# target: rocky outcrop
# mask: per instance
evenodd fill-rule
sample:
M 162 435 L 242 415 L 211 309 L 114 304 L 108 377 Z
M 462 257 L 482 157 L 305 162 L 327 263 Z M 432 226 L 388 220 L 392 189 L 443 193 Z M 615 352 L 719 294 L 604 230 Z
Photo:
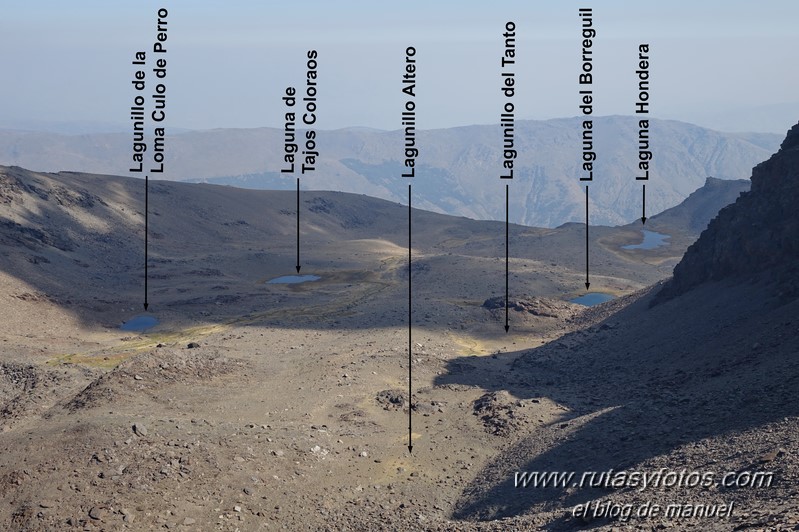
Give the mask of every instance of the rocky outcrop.
M 583 306 L 555 299 L 539 297 L 528 297 L 509 299 L 508 304 L 509 310 L 526 313 L 535 316 L 549 318 L 569 319 L 580 313 L 584 308 Z M 505 305 L 505 299 L 501 296 L 488 298 L 483 304 L 482 307 L 492 311 L 504 311 Z
M 799 161 L 799 123 L 789 131 L 778 152 L 752 170 L 751 190 L 742 194 L 735 203 L 721 210 L 700 237 L 687 251 L 680 263 L 675 267 L 673 279 L 666 284 L 655 301 L 660 301 L 674 297 L 706 282 L 767 272 L 776 283 L 783 296 L 799 294 L 797 275 L 799 270 Z

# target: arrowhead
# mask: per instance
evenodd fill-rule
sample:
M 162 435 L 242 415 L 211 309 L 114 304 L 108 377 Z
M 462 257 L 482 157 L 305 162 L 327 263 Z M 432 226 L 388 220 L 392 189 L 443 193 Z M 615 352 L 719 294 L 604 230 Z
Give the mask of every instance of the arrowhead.
M 301 268 L 301 266 L 299 265 L 297 265 L 296 268 L 297 273 L 299 273 Z
M 412 445 L 408 445 L 409 454 L 410 453 L 412 453 L 413 447 Z
M 643 225 L 644 223 L 645 225 L 647 218 L 645 216 L 642 216 L 641 220 Z
M 590 282 L 585 282 L 586 291 L 587 290 L 588 290 L 590 286 Z
M 148 309 L 149 305 L 146 301 L 143 305 L 146 312 Z
M 506 334 L 509 330 L 509 325 L 506 324 L 504 327 L 505 329 Z

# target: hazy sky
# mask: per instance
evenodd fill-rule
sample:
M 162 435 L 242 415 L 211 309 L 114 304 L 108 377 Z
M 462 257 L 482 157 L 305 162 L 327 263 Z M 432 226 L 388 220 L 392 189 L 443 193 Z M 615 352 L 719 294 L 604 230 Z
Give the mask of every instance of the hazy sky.
M 303 0 L 275 2 L 37 1 L 4 0 L 0 25 L 1 107 L 0 125 L 22 122 L 104 122 L 128 127 L 128 110 L 133 94 L 131 60 L 135 51 L 150 48 L 156 33 L 157 8 L 168 8 L 167 126 L 187 128 L 282 126 L 284 108 L 280 99 L 286 86 L 304 83 L 306 51 L 316 49 L 319 54 L 319 129 L 353 126 L 399 129 L 402 79 L 405 46 L 416 46 L 418 70 L 417 124 L 423 129 L 498 122 L 503 98 L 500 92 L 500 65 L 505 21 L 517 23 L 517 117 L 537 119 L 577 115 L 581 36 L 577 8 L 592 6 L 598 35 L 594 46 L 596 114 L 632 114 L 636 93 L 637 43 L 648 42 L 652 49 L 651 115 L 733 130 L 784 131 L 799 118 L 799 71 L 795 55 L 799 45 L 799 3 L 794 0 L 638 1 L 508 1 L 498 2 L 409 0 L 401 2 Z

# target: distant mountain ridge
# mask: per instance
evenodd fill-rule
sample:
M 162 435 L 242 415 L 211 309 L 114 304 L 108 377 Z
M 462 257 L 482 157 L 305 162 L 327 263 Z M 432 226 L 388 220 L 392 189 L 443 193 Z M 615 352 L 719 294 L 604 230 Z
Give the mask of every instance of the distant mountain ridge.
M 751 184 L 749 180 L 723 180 L 708 176 L 704 185 L 692 193 L 680 204 L 658 214 L 647 220 L 647 226 L 652 227 L 663 225 L 676 229 L 680 229 L 688 233 L 699 234 L 704 230 L 721 209 L 734 202 L 743 193 L 749 190 Z
M 481 219 L 504 219 L 504 183 L 502 179 L 501 131 L 499 125 L 481 125 L 417 132 L 420 153 L 414 186 L 414 205 L 432 211 Z M 580 183 L 580 118 L 568 118 L 543 121 L 516 121 L 516 147 L 519 152 L 511 188 L 510 221 L 527 225 L 553 227 L 569 221 L 584 222 L 584 183 Z M 721 179 L 744 179 L 753 165 L 767 157 L 779 145 L 779 135 L 722 133 L 675 121 L 651 120 L 650 131 L 653 160 L 647 192 L 647 212 L 653 214 L 678 204 L 699 187 L 708 174 Z M 282 173 L 283 130 L 263 127 L 257 129 L 224 129 L 173 134 L 166 139 L 166 174 L 159 178 L 267 189 L 294 188 L 296 175 Z M 301 176 L 302 188 L 351 192 L 407 203 L 407 179 L 402 178 L 402 132 L 356 128 L 318 132 L 321 155 L 315 172 Z M 641 217 L 641 183 L 634 180 L 637 170 L 637 118 L 611 116 L 594 118 L 596 162 L 590 193 L 592 224 L 620 225 Z M 130 152 L 130 135 L 118 133 L 67 136 L 43 133 L 0 131 L 0 164 L 16 165 L 43 171 L 75 170 L 94 173 L 127 174 Z

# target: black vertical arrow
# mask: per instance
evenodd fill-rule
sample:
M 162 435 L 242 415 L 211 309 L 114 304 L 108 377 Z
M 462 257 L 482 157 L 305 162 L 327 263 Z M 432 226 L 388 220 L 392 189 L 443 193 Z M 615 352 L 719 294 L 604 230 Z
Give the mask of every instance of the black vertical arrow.
M 412 240 L 411 203 L 411 186 L 409 183 L 408 190 L 408 253 L 408 273 L 409 277 L 408 282 L 408 382 L 408 447 L 409 453 L 412 453 L 413 446 L 412 441 L 412 268 L 411 270 L 412 262 L 411 248 Z
M 144 244 L 145 242 L 144 251 L 144 303 L 143 305 L 146 312 L 149 306 L 148 299 L 148 235 L 149 229 L 148 225 L 149 199 L 149 176 L 145 175 L 145 227 Z
M 505 205 L 506 209 L 505 232 L 505 327 L 506 334 L 509 330 L 509 185 L 506 183 L 506 200 Z
M 641 217 L 642 224 L 646 224 L 645 223 L 647 219 L 646 214 L 646 186 L 644 183 L 642 190 L 642 219 Z
M 300 179 L 298 176 L 297 181 L 296 195 L 297 211 L 297 233 L 296 270 L 298 274 L 301 268 L 300 261 Z
M 589 199 L 588 184 L 585 187 L 585 206 L 586 220 L 585 243 L 585 249 L 586 271 L 586 278 L 585 285 L 587 291 L 590 287 L 589 272 Z

